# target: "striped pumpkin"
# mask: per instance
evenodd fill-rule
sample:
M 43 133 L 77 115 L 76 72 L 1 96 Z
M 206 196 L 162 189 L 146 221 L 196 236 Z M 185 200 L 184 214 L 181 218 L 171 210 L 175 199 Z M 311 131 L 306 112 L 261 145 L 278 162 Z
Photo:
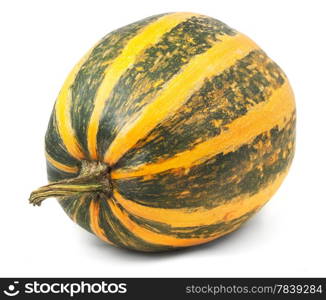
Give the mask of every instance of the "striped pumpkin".
M 252 40 L 217 20 L 201 15 L 189 13 L 170 13 L 150 17 L 111 32 L 90 50 L 72 70 L 59 93 L 48 127 L 45 140 L 48 177 L 50 184 L 32 192 L 30 202 L 38 206 L 46 197 L 55 196 L 65 211 L 75 222 L 109 244 L 141 251 L 162 251 L 206 243 L 237 229 L 266 203 L 279 187 L 287 172 L 294 153 L 295 125 L 295 106 L 293 93 L 284 73 Z

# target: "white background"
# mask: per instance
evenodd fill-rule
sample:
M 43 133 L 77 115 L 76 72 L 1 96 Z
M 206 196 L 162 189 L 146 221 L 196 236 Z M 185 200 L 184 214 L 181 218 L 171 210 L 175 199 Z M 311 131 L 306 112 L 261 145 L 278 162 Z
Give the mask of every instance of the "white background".
M 206 276 L 222 277 L 251 276 L 326 276 L 326 198 L 325 194 L 326 178 L 326 136 L 325 132 L 326 106 L 326 43 L 325 1 L 259 1 L 168 0 L 158 1 L 147 0 L 127 1 L 33 1 L 1 1 L 0 8 L 0 69 L 1 95 L 0 104 L 1 156 L 0 167 L 1 184 L 0 215 L 0 276 L 127 276 L 131 277 Z M 171 11 L 186 11 L 197 12 L 217 18 L 251 37 L 286 71 L 296 95 L 298 118 L 296 156 L 289 174 L 281 188 L 261 212 L 235 233 L 209 244 L 183 251 L 163 254 L 142 254 L 114 248 L 105 244 L 73 223 L 54 199 L 49 199 L 39 208 L 32 207 L 27 201 L 30 191 L 46 183 L 45 161 L 43 155 L 43 139 L 54 101 L 63 82 L 70 69 L 89 48 L 103 36 L 114 29 L 151 15 Z

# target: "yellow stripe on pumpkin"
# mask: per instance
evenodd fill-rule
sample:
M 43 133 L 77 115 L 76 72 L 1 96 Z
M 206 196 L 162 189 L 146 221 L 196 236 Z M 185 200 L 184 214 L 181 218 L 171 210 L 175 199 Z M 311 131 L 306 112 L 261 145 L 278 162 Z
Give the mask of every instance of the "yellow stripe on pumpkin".
M 84 159 L 84 154 L 80 145 L 77 139 L 73 127 L 72 129 L 70 112 L 72 104 L 71 87 L 79 71 L 82 66 L 88 59 L 92 51 L 92 49 L 86 53 L 83 57 L 74 67 L 71 71 L 66 79 L 62 88 L 59 93 L 55 106 L 55 113 L 59 134 L 67 150 L 71 155 L 77 159 Z
M 115 190 L 113 194 L 114 198 L 131 214 L 140 217 L 153 221 L 167 224 L 172 227 L 185 227 L 211 225 L 223 222 L 231 221 L 244 215 L 256 209 L 261 207 L 272 197 L 279 187 L 284 179 L 289 169 L 278 175 L 275 180 L 266 187 L 255 194 L 251 196 L 247 194 L 236 197 L 225 204 L 209 209 L 204 208 L 192 209 L 183 208 L 177 209 L 168 209 L 151 207 L 139 204 L 125 198 Z
M 148 25 L 138 34 L 127 43 L 122 52 L 105 71 L 105 75 L 97 92 L 94 102 L 94 107 L 88 127 L 87 137 L 89 154 L 92 159 L 98 159 L 97 148 L 97 135 L 99 126 L 99 122 L 106 102 L 114 87 L 122 75 L 130 66 L 134 64 L 140 53 L 145 49 L 157 43 L 161 38 L 163 34 L 169 31 L 180 23 L 195 15 L 190 13 L 173 13 L 175 14 L 166 15 L 153 22 Z
M 94 201 L 94 200 L 90 202 L 89 210 L 90 222 L 90 227 L 94 234 L 104 241 L 110 244 L 114 245 L 108 238 L 104 232 L 104 230 L 100 227 L 99 223 L 100 203 L 99 201 Z
M 204 53 L 196 56 L 186 65 L 184 66 L 178 74 L 171 79 L 153 101 L 144 108 L 140 115 L 136 120 L 132 120 L 121 129 L 105 154 L 104 161 L 112 166 L 115 163 L 142 138 L 146 136 L 154 127 L 182 106 L 193 93 L 201 87 L 206 78 L 214 76 L 233 65 L 239 59 L 243 58 L 251 51 L 259 47 L 247 37 L 242 34 L 238 34 L 234 36 L 225 35 L 219 38 L 220 40 L 211 48 Z M 210 63 L 215 60 L 214 64 Z
M 69 166 L 59 162 L 54 159 L 47 153 L 44 155 L 46 156 L 46 160 L 53 166 L 59 170 L 63 171 L 67 173 L 77 173 L 79 169 L 78 168 L 78 167 Z
M 136 236 L 141 239 L 149 243 L 160 245 L 178 247 L 184 247 L 193 245 L 197 245 L 208 242 L 229 232 L 230 231 L 224 232 L 218 232 L 214 235 L 209 237 L 201 238 L 179 238 L 169 235 L 160 234 L 145 228 L 139 225 L 130 219 L 128 215 L 124 212 L 112 201 L 108 200 L 108 204 L 111 208 L 112 212 L 119 220 L 124 227 L 125 227 Z M 231 231 L 235 229 L 233 227 Z
M 161 162 L 141 165 L 133 169 L 122 169 L 112 170 L 111 175 L 111 179 L 117 179 L 133 177 L 159 173 L 170 169 L 179 168 L 188 169 L 196 165 L 200 164 L 219 153 L 227 153 L 235 150 L 244 144 L 250 143 L 256 136 L 271 129 L 277 125 L 281 128 L 285 125 L 285 121 L 291 116 L 295 108 L 293 92 L 287 80 L 280 88 L 274 91 L 270 98 L 265 102 L 258 104 L 254 107 L 245 115 L 231 122 L 227 127 L 228 129 L 217 136 L 197 145 L 192 149 L 187 150 Z

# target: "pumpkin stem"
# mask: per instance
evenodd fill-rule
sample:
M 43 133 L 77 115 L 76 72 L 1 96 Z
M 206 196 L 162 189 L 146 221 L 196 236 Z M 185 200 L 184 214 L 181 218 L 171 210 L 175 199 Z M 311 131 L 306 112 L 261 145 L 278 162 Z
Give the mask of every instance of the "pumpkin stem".
M 29 202 L 34 205 L 41 205 L 42 201 L 49 197 L 60 197 L 76 195 L 81 193 L 98 192 L 110 194 L 112 190 L 110 181 L 108 176 L 109 172 L 109 168 L 106 164 L 99 162 L 82 161 L 79 175 L 76 178 L 66 179 L 54 182 L 42 187 L 32 192 L 29 199 Z

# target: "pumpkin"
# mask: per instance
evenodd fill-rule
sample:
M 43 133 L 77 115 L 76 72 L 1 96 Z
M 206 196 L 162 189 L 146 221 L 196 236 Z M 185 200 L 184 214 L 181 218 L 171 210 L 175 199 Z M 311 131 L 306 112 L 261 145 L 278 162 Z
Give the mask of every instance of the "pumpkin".
M 38 205 L 47 197 L 56 197 L 68 216 L 85 229 L 111 245 L 142 251 L 164 251 L 206 243 L 235 230 L 261 209 L 276 191 L 287 173 L 294 154 L 295 128 L 295 105 L 293 93 L 285 73 L 251 39 L 213 18 L 193 13 L 169 13 L 150 17 L 113 31 L 100 40 L 71 71 L 58 96 L 50 120 L 45 138 L 47 169 L 49 184 L 33 192 L 30 198 L 31 204 Z

